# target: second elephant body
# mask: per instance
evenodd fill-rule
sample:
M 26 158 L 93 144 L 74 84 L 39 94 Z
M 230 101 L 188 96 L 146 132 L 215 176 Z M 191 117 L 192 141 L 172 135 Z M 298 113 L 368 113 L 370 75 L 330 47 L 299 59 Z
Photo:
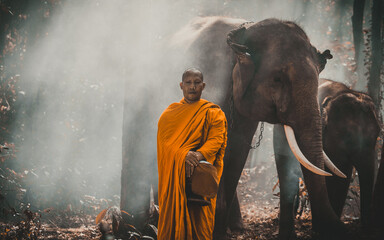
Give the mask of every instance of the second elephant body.
M 368 95 L 351 90 L 343 84 L 329 80 L 321 79 L 320 82 L 318 97 L 322 115 L 323 133 L 323 147 L 325 152 L 337 167 L 346 174 L 347 178 L 341 178 L 336 176 L 326 177 L 326 184 L 330 201 L 335 213 L 340 217 L 343 209 L 349 186 L 353 167 L 355 167 L 358 173 L 360 185 L 361 199 L 361 220 L 364 226 L 368 223 L 371 211 L 370 207 L 373 189 L 375 166 L 375 145 L 380 129 L 374 105 L 371 99 Z M 281 125 L 275 125 L 274 130 L 274 139 L 273 141 L 277 168 L 280 184 L 280 212 L 279 233 L 280 239 L 288 239 L 294 236 L 294 203 L 299 187 L 298 178 L 302 175 L 299 163 L 296 160 L 289 147 Z

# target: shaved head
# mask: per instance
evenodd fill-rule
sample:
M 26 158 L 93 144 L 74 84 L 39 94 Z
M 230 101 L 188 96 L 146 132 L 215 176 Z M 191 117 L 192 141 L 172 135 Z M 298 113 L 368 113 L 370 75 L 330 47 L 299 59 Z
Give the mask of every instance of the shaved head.
M 190 68 L 185 70 L 182 76 L 182 80 L 183 82 L 186 78 L 187 77 L 192 75 L 195 76 L 195 75 L 199 77 L 203 82 L 203 75 L 201 71 L 199 69 L 195 68 Z
M 195 68 L 190 68 L 186 70 L 185 70 L 182 76 L 182 82 L 180 82 L 180 88 L 182 89 L 185 101 L 189 103 L 193 103 L 199 101 L 201 97 L 203 91 L 205 87 L 205 83 L 203 81 L 203 75 L 200 70 L 199 70 Z

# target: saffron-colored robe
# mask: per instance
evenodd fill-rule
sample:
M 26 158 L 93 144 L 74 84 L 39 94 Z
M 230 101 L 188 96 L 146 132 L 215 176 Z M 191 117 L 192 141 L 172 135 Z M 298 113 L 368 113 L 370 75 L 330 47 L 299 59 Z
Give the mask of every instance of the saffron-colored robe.
M 216 198 L 210 199 L 211 205 L 205 206 L 187 205 L 187 200 L 185 190 L 185 159 L 186 155 L 191 149 L 202 153 L 206 160 L 216 167 L 219 180 L 223 169 L 223 160 L 227 139 L 227 124 L 225 116 L 221 109 L 216 105 L 206 100 L 201 99 L 197 102 L 189 104 L 183 99 L 178 103 L 172 103 L 162 114 L 158 123 L 157 148 L 158 170 L 159 176 L 158 193 L 159 207 L 158 240 L 203 240 L 212 239 L 216 202 Z

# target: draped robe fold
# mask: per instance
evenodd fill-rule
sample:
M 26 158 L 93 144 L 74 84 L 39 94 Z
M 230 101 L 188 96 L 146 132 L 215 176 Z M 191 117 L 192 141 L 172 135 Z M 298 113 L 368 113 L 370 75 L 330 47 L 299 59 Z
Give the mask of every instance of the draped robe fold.
M 188 205 L 185 190 L 185 157 L 189 150 L 199 151 L 205 158 L 205 159 L 216 167 L 219 180 L 221 177 L 223 166 L 223 160 L 227 139 L 227 124 L 225 116 L 221 109 L 216 105 L 206 100 L 201 99 L 197 102 L 193 103 L 188 103 L 183 99 L 178 103 L 173 103 L 163 112 L 158 122 L 157 149 L 158 171 L 159 175 L 158 192 L 159 208 L 158 239 L 161 240 L 183 239 L 190 240 L 202 240 L 211 239 L 214 226 L 214 219 L 216 203 L 216 198 L 210 199 L 211 205 L 207 206 Z

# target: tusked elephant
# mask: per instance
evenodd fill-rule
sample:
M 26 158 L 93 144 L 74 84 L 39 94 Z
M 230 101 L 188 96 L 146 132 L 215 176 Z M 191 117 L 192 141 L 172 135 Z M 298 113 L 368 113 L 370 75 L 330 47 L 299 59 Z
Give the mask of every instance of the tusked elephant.
M 235 191 L 250 148 L 250 144 L 259 121 L 264 121 L 274 124 L 279 123 L 284 125 L 291 136 L 296 135 L 296 150 L 301 156 L 300 160 L 305 167 L 303 169 L 305 182 L 308 189 L 312 208 L 313 228 L 325 235 L 336 235 L 345 231 L 344 226 L 333 210 L 329 201 L 324 175 L 332 175 L 324 170 L 324 164 L 326 160 L 323 153 L 320 108 L 316 97 L 318 86 L 318 76 L 325 66 L 327 59 L 333 58 L 328 49 L 322 53 L 312 46 L 309 39 L 303 30 L 293 22 L 274 19 L 267 19 L 257 23 L 245 22 L 245 20 L 220 17 L 206 17 L 195 19 L 177 33 L 170 41 L 175 49 L 188 48 L 181 53 L 178 49 L 171 55 L 176 56 L 182 54 L 185 66 L 194 66 L 200 68 L 204 74 L 204 80 L 207 84 L 203 97 L 220 105 L 227 117 L 229 123 L 228 132 L 228 143 L 224 159 L 224 169 L 218 193 L 214 235 L 214 239 L 225 239 L 228 222 L 229 210 L 236 196 Z
M 373 101 L 368 95 L 351 90 L 344 84 L 321 78 L 319 82 L 318 99 L 321 108 L 322 118 L 323 146 L 325 152 L 337 167 L 339 169 L 346 174 L 346 178 L 336 177 L 338 176 L 326 177 L 326 184 L 329 197 L 332 207 L 339 218 L 341 215 L 348 191 L 353 167 L 357 169 L 359 178 L 361 195 L 361 221 L 364 227 L 369 223 L 371 212 L 371 205 L 375 171 L 375 144 L 380 131 L 380 127 Z M 275 154 L 276 163 L 280 185 L 280 206 L 279 239 L 291 239 L 294 235 L 294 201 L 299 189 L 298 178 L 302 176 L 301 171 L 290 148 L 281 125 L 276 124 L 274 127 L 274 137 L 273 141 Z
M 145 71 L 157 79 L 161 79 L 158 84 L 176 86 L 183 70 L 190 65 L 202 69 L 206 86 L 203 97 L 219 105 L 225 113 L 228 120 L 228 141 L 224 161 L 224 168 L 218 194 L 215 221 L 214 239 L 225 239 L 228 222 L 229 211 L 235 197 L 236 188 L 250 148 L 250 144 L 259 121 L 264 121 L 274 124 L 280 123 L 286 126 L 287 131 L 297 144 L 296 152 L 300 153 L 305 182 L 308 189 L 312 208 L 313 228 L 325 235 L 337 235 L 345 231 L 344 225 L 333 210 L 329 201 L 324 175 L 332 175 L 324 170 L 324 165 L 327 161 L 323 153 L 320 109 L 316 97 L 318 86 L 318 76 L 325 66 L 327 59 L 333 58 L 328 49 L 322 53 L 312 46 L 305 32 L 295 22 L 268 19 L 255 23 L 248 22 L 244 20 L 221 17 L 206 17 L 193 20 L 166 42 L 171 45 L 173 50 L 167 50 L 156 63 L 164 72 Z M 165 94 L 156 87 L 145 108 L 144 103 L 133 103 L 132 108 L 143 114 L 140 118 L 132 117 L 132 121 L 126 124 L 138 126 L 146 132 L 133 128 L 128 132 L 127 149 L 124 154 L 124 159 L 129 159 L 129 164 L 138 168 L 123 169 L 122 182 L 137 183 L 135 189 L 140 189 L 148 180 L 143 172 L 151 166 L 139 172 L 140 166 L 147 166 L 145 158 L 148 154 L 148 142 L 145 137 L 152 140 L 154 124 L 153 112 L 161 110 L 153 108 L 153 99 L 164 102 Z M 139 205 L 133 213 L 138 217 L 142 211 L 139 207 L 147 205 L 145 192 L 139 190 L 128 195 L 128 189 L 122 189 L 122 208 Z M 139 193 L 145 195 L 137 201 Z M 156 67 L 145 66 L 150 70 Z

